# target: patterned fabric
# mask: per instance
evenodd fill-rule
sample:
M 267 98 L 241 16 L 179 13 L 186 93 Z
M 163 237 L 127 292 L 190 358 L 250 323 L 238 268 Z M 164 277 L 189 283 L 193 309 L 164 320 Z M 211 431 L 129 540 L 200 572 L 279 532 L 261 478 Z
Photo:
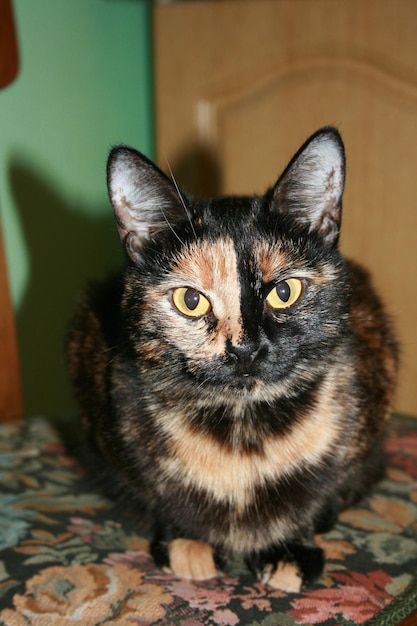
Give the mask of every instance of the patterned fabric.
M 74 457 L 69 454 L 52 426 L 42 418 L 7 423 L 0 426 L 0 626 L 122 625 L 177 625 L 182 626 L 254 624 L 286 626 L 353 626 L 359 624 L 392 626 L 417 606 L 417 420 L 394 418 L 385 444 L 389 462 L 386 477 L 367 499 L 342 514 L 340 521 L 332 531 L 316 539 L 326 552 L 327 562 L 323 577 L 314 587 L 299 594 L 288 594 L 259 585 L 238 560 L 232 562 L 224 576 L 204 582 L 181 580 L 156 568 L 148 553 L 148 528 L 136 513 L 123 510 L 91 487 Z

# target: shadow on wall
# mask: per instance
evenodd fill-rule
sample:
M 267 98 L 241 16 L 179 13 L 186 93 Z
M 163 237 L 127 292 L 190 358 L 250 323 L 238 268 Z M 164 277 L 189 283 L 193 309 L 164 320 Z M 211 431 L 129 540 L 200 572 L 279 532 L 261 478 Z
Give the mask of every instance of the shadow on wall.
M 24 394 L 25 414 L 44 414 L 61 420 L 76 410 L 68 378 L 64 345 L 66 328 L 79 293 L 89 280 L 100 278 L 118 269 L 122 260 L 122 252 L 113 215 L 110 208 L 107 216 L 100 218 L 90 217 L 81 211 L 79 206 L 72 206 L 24 163 L 12 160 L 9 171 L 12 191 L 23 229 L 29 258 L 30 273 L 28 286 L 17 317 L 17 326 Z
M 198 198 L 205 198 L 221 195 L 223 182 L 222 178 L 220 162 L 216 155 L 207 147 L 196 145 L 190 147 L 179 156 L 171 166 L 174 177 L 181 189 L 192 194 Z M 166 164 L 161 164 L 162 169 L 167 170 Z

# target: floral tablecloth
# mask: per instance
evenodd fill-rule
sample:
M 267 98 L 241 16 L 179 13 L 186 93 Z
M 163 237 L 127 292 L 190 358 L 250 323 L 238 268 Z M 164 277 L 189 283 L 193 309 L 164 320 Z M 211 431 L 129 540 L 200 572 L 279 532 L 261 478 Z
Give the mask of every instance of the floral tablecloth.
M 328 556 L 323 578 L 313 587 L 300 594 L 288 594 L 259 585 L 238 561 L 233 561 L 224 576 L 204 582 L 194 582 L 178 579 L 156 568 L 148 552 L 148 528 L 136 512 L 123 509 L 92 488 L 76 458 L 69 451 L 50 422 L 42 418 L 0 424 L 0 626 L 132 625 L 231 626 L 238 624 L 276 626 L 353 626 L 359 624 L 391 626 L 417 606 L 417 421 L 406 418 L 393 418 L 386 442 L 388 465 L 386 477 L 364 501 L 343 513 L 338 524 L 331 532 L 316 539 Z

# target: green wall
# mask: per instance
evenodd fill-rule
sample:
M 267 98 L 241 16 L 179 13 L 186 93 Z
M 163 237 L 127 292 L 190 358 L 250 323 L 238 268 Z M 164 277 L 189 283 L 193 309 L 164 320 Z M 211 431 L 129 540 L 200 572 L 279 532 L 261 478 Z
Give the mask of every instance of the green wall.
M 153 158 L 153 146 L 150 27 L 150 8 L 147 2 L 127 0 L 13 0 L 20 54 L 20 72 L 15 82 L 0 92 L 0 205 L 13 302 L 16 313 L 26 415 L 37 413 L 63 418 L 75 409 L 67 376 L 63 346 L 66 325 L 77 295 L 87 280 L 105 275 L 120 265 L 121 252 L 105 184 L 105 163 L 110 146 L 119 143 L 132 144 Z

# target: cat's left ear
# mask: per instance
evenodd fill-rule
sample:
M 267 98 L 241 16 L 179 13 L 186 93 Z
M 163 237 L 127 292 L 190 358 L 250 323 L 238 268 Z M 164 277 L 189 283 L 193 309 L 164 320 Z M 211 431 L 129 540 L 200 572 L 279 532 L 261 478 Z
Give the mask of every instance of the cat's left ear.
M 299 224 L 318 234 L 327 244 L 332 245 L 338 241 L 341 221 L 342 199 L 345 176 L 345 156 L 343 142 L 337 130 L 331 127 L 324 127 L 309 138 L 292 159 L 273 189 L 273 210 L 290 215 Z
M 172 224 L 182 218 L 187 210 L 177 188 L 167 176 L 153 163 L 146 156 L 132 148 L 122 145 L 114 148 L 109 155 L 107 167 L 107 179 L 109 196 L 115 213 L 119 234 L 127 253 L 135 263 L 140 257 L 144 242 L 153 237 L 172 228 Z

